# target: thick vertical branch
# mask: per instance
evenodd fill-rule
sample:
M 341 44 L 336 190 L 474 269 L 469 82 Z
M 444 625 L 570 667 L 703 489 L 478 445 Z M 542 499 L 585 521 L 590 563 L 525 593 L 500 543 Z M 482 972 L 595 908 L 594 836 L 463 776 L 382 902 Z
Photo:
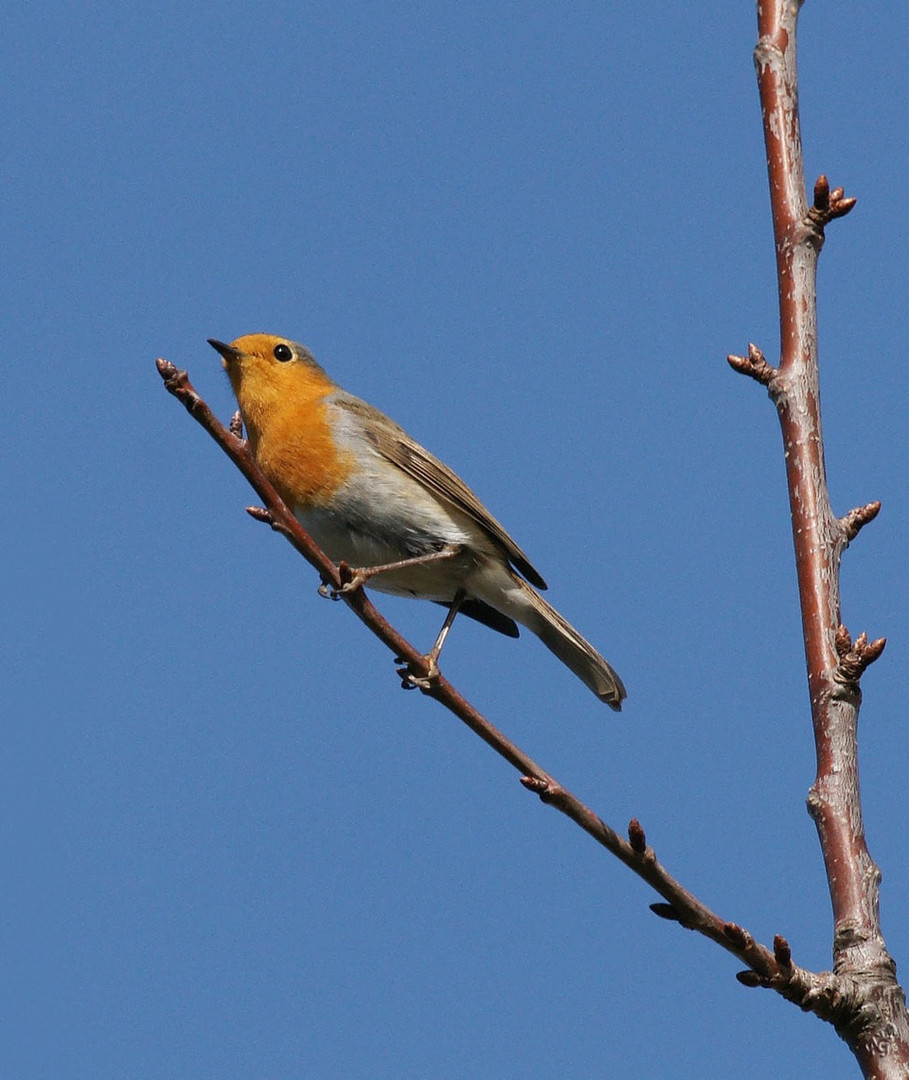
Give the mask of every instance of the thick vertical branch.
M 817 754 L 817 775 L 807 800 L 817 827 L 825 861 L 834 917 L 834 970 L 858 993 L 856 1015 L 838 1028 L 854 1050 L 867 1077 L 905 1076 L 909 1057 L 909 1035 L 903 995 L 881 933 L 878 904 L 880 874 L 867 849 L 862 821 L 857 762 L 857 722 L 860 703 L 859 675 L 883 648 L 883 642 L 851 641 L 840 620 L 839 569 L 842 552 L 863 523 L 875 515 L 879 506 L 873 503 L 838 520 L 832 512 L 827 488 L 820 414 L 816 309 L 816 270 L 826 223 L 853 208 L 840 189 L 831 192 L 824 176 L 815 185 L 813 207 L 806 204 L 797 97 L 796 30 L 800 0 L 758 0 L 759 39 L 755 54 L 766 146 L 779 286 L 781 357 L 778 370 L 770 367 L 757 350 L 733 364 L 766 384 L 779 412 L 784 445 L 812 716 Z

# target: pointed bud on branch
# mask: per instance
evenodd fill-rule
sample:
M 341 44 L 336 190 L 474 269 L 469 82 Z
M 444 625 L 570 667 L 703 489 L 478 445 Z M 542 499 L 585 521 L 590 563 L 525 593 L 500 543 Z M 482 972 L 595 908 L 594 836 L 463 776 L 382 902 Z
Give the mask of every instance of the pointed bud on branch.
M 776 369 L 767 362 L 763 353 L 757 345 L 750 343 L 747 358 L 733 354 L 727 356 L 727 361 L 733 369 L 756 380 L 767 387 L 776 374 Z
M 845 626 L 841 624 L 836 632 L 835 647 L 840 660 L 834 677 L 841 683 L 856 683 L 867 668 L 880 657 L 886 645 L 886 638 L 881 638 L 868 642 L 867 634 L 862 632 L 853 642 Z
M 723 932 L 728 941 L 735 946 L 742 949 L 747 949 L 753 946 L 754 942 L 752 936 L 739 925 L 731 922 L 728 922 L 723 925 Z
M 257 506 L 246 506 L 246 512 L 255 520 L 271 526 L 275 522 L 270 511 L 263 507 Z
M 644 830 L 636 818 L 632 818 L 628 827 L 628 836 L 631 847 L 635 854 L 642 855 L 646 849 L 646 838 Z
M 787 940 L 782 936 L 778 934 L 774 938 L 773 945 L 775 958 L 781 967 L 788 968 L 791 966 L 791 949 Z
M 841 518 L 840 522 L 846 537 L 847 543 L 852 541 L 858 534 L 860 530 L 877 516 L 881 509 L 881 502 L 877 500 L 863 506 L 854 508 Z
M 679 914 L 676 908 L 672 905 L 668 903 L 657 902 L 649 905 L 651 911 L 659 917 L 670 921 L 681 922 Z
M 827 223 L 835 218 L 844 216 L 852 210 L 856 202 L 854 197 L 844 198 L 844 190 L 841 186 L 830 190 L 828 178 L 822 174 L 815 183 L 813 205 L 808 212 L 809 221 L 822 229 Z

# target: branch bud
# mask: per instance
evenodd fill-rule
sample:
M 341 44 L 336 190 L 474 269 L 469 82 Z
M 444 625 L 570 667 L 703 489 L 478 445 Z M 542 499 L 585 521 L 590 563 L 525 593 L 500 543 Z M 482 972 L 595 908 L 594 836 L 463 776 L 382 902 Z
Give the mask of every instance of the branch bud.
M 640 855 L 644 854 L 646 847 L 646 838 L 644 830 L 636 818 L 632 818 L 628 827 L 628 836 L 631 847 L 635 854 Z
M 881 509 L 881 502 L 877 500 L 851 510 L 839 520 L 846 537 L 847 543 L 852 541 L 858 534 L 860 530 L 877 516 Z
M 733 369 L 756 380 L 767 387 L 776 374 L 776 369 L 767 362 L 761 349 L 755 343 L 750 343 L 747 358 L 733 354 L 727 356 L 727 361 Z
M 791 949 L 787 940 L 782 936 L 778 934 L 774 936 L 773 946 L 774 948 L 774 955 L 777 962 L 781 967 L 787 968 L 791 966 Z
M 649 905 L 651 911 L 659 917 L 670 921 L 681 922 L 680 916 L 676 908 L 669 903 L 657 902 Z
M 844 198 L 844 190 L 841 186 L 831 190 L 826 176 L 822 174 L 815 183 L 814 190 L 813 205 L 808 212 L 808 219 L 822 229 L 828 223 L 835 218 L 844 216 L 852 210 L 856 202 L 854 197 Z
M 840 660 L 834 677 L 841 683 L 857 683 L 864 671 L 880 657 L 886 645 L 886 638 L 878 638 L 869 643 L 867 635 L 864 631 L 853 641 L 844 626 L 840 625 L 836 633 L 835 646 Z
M 747 949 L 754 945 L 752 936 L 747 931 L 737 924 L 730 922 L 723 924 L 723 932 L 728 941 L 739 949 Z

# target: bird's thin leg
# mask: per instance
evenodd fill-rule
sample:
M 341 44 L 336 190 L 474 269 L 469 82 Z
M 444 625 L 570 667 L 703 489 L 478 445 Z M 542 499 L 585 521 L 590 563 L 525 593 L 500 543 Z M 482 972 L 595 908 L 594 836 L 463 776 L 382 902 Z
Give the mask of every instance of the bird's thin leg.
M 423 658 L 427 666 L 427 671 L 425 675 L 415 675 L 408 667 L 399 672 L 405 680 L 407 685 L 427 689 L 440 675 L 438 660 L 451 627 L 466 597 L 465 589 L 459 589 L 455 595 L 432 649 Z
M 460 553 L 462 549 L 461 545 L 449 544 L 437 551 L 384 564 L 369 567 L 353 568 L 343 561 L 339 565 L 339 573 L 342 579 L 342 585 L 336 589 L 324 581 L 318 590 L 321 595 L 336 599 L 341 595 L 354 591 L 362 586 L 372 577 L 378 574 L 400 570 L 436 561 L 450 558 Z

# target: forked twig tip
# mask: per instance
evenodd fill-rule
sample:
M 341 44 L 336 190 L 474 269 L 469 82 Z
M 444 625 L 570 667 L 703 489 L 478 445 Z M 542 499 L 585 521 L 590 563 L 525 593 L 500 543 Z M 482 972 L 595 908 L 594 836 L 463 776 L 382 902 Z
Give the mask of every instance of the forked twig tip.
M 846 215 L 852 210 L 857 201 L 855 197 L 844 198 L 844 188 L 838 187 L 831 190 L 826 176 L 822 174 L 815 182 L 813 196 L 813 204 L 808 213 L 808 217 L 811 222 L 822 229 L 829 221 Z
M 776 374 L 776 369 L 768 363 L 761 349 L 755 343 L 750 343 L 747 356 L 742 356 L 731 354 L 727 356 L 727 361 L 733 369 L 741 374 L 746 375 L 763 385 L 768 386 Z
M 846 627 L 841 624 L 836 631 L 835 646 L 839 660 L 834 677 L 839 682 L 845 684 L 856 684 L 865 670 L 880 657 L 886 646 L 886 638 L 882 637 L 869 642 L 866 632 L 860 633 L 856 639 L 852 640 Z

